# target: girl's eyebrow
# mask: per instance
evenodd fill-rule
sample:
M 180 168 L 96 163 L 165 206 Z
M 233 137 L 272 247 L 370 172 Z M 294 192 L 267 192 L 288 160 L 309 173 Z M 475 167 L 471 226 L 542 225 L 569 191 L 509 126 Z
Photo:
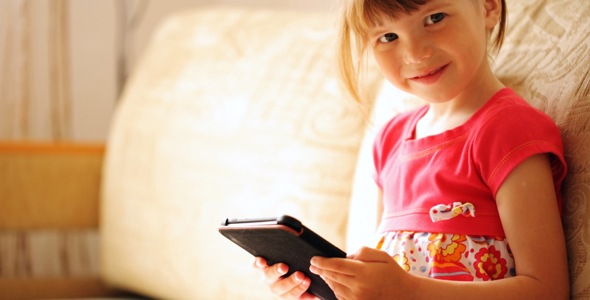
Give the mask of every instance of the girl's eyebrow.
M 376 26 L 374 27 L 368 31 L 368 37 L 372 37 L 379 36 L 388 31 L 386 27 L 382 26 Z
M 420 10 L 429 11 L 439 10 L 453 5 L 453 3 L 449 1 L 431 1 L 425 4 L 423 9 Z

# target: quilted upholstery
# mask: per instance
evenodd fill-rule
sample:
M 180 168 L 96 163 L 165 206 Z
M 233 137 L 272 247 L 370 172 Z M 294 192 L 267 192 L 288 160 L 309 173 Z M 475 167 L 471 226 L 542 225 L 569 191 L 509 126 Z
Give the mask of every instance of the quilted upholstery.
M 511 87 L 534 106 L 544 111 L 554 119 L 561 132 L 564 144 L 568 173 L 563 187 L 564 205 L 564 223 L 566 234 L 572 289 L 572 299 L 590 299 L 590 209 L 590 21 L 590 2 L 573 0 L 519 0 L 509 2 L 509 29 L 503 49 L 495 60 L 495 72 L 505 84 Z

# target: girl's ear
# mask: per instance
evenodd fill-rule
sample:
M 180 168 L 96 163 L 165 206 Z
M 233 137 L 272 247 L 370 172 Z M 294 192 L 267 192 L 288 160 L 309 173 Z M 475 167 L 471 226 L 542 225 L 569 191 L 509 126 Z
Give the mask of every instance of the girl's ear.
M 481 0 L 484 2 L 485 14 L 485 21 L 486 29 L 493 29 L 498 23 L 500 19 L 502 12 L 503 9 L 501 0 Z

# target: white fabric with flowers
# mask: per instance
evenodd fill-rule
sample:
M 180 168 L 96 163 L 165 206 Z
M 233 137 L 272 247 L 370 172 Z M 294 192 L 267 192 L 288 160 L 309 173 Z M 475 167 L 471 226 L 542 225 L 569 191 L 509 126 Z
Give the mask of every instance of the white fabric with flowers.
M 509 246 L 505 238 L 489 236 L 472 236 L 453 234 L 414 232 L 403 231 L 401 232 L 387 232 L 381 235 L 376 248 L 387 252 L 406 271 L 419 276 L 456 281 L 490 281 L 515 276 L 514 260 Z

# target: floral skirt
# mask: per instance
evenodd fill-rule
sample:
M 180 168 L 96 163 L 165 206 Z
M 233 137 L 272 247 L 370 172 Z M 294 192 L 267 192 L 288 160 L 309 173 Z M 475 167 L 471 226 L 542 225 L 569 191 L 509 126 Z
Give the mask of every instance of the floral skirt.
M 376 248 L 385 251 L 391 255 L 402 268 L 411 273 L 417 275 L 432 278 L 459 281 L 484 281 L 495 280 L 515 276 L 514 260 L 506 239 L 502 237 L 484 236 L 473 236 L 437 233 L 411 232 L 387 232 L 382 234 Z

